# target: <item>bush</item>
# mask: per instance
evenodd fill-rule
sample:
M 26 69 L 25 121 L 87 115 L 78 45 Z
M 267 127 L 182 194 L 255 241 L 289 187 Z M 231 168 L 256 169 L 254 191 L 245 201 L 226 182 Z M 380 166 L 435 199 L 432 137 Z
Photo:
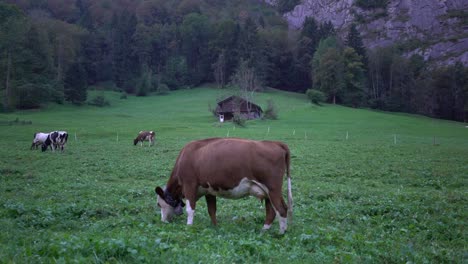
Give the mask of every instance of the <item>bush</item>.
M 126 92 L 122 92 L 120 96 L 120 99 L 127 99 L 128 96 Z
M 100 95 L 92 99 L 88 104 L 91 105 L 99 107 L 109 106 L 110 104 L 110 103 L 104 96 Z
M 146 96 L 152 89 L 153 91 L 152 84 L 153 86 L 152 78 L 152 74 L 151 70 L 146 69 L 142 74 L 137 84 L 136 90 L 137 96 Z
M 159 84 L 156 90 L 156 93 L 159 95 L 164 95 L 168 94 L 170 90 L 168 86 L 168 85 L 164 84 L 166 83 L 163 83 Z
M 270 119 L 274 120 L 278 119 L 278 111 L 276 106 L 272 100 L 270 98 L 267 102 L 267 107 L 265 111 L 264 112 L 263 118 L 266 119 Z
M 320 105 L 320 103 L 325 101 L 325 95 L 323 92 L 313 89 L 308 89 L 306 92 L 306 94 L 310 101 L 315 104 Z
M 245 127 L 246 125 L 246 119 L 242 117 L 240 113 L 236 112 L 237 113 L 234 113 L 232 120 L 234 124 L 235 124 L 241 127 Z

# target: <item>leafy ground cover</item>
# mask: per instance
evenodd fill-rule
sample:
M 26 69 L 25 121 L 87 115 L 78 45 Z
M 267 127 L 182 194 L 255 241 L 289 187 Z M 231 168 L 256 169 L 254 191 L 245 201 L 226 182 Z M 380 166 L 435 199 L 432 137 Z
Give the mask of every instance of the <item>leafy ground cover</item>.
M 24 111 L 0 115 L 0 259 L 4 262 L 88 262 L 105 263 L 135 262 L 224 263 L 279 262 L 288 261 L 293 263 L 368 262 L 431 262 L 464 263 L 467 257 L 466 243 L 468 156 L 468 130 L 464 124 L 409 115 L 386 113 L 328 105 L 322 107 L 311 105 L 303 95 L 272 91 L 257 94 L 256 101 L 264 107 L 270 98 L 279 109 L 279 120 L 248 121 L 246 128 L 235 127 L 232 123 L 219 124 L 208 110 L 224 92 L 214 89 L 200 88 L 173 92 L 166 96 L 132 97 L 122 101 L 117 93 L 106 92 L 105 96 L 111 103 L 110 107 L 51 105 L 40 111 Z M 218 199 L 218 227 L 212 227 L 203 200 L 198 203 L 193 226 L 187 228 L 185 215 L 169 225 L 161 223 L 155 204 L 154 187 L 165 183 L 180 149 L 191 140 L 217 136 L 285 141 L 291 148 L 294 204 L 294 221 L 285 235 L 279 236 L 277 221 L 269 232 L 261 232 L 265 212 L 262 204 L 252 197 L 239 200 Z M 64 154 L 29 150 L 34 132 L 60 130 L 70 132 L 69 143 Z M 157 139 L 154 147 L 133 146 L 132 139 L 142 129 L 155 130 Z

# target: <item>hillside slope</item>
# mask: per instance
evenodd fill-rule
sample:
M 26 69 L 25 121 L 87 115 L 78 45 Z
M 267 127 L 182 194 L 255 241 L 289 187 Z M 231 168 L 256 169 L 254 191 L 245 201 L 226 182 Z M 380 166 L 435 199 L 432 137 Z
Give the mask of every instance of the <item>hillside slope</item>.
M 77 106 L 51 104 L 43 109 L 0 114 L 0 257 L 5 263 L 94 263 L 160 263 L 162 259 L 169 263 L 331 263 L 335 262 L 352 263 L 461 263 L 466 256 L 467 232 L 466 188 L 468 181 L 466 172 L 468 156 L 468 129 L 461 123 L 432 119 L 419 116 L 387 113 L 332 105 L 316 106 L 309 103 L 303 95 L 272 90 L 256 95 L 255 102 L 265 108 L 267 100 L 273 100 L 279 111 L 279 120 L 250 120 L 245 128 L 235 127 L 230 121 L 222 124 L 207 110 L 218 98 L 226 95 L 226 90 L 198 88 L 172 92 L 166 96 L 128 97 L 124 100 L 115 92 L 92 91 L 92 95 L 105 95 L 112 104 L 108 107 Z M 291 151 L 291 173 L 294 202 L 294 221 L 284 236 L 278 235 L 278 219 L 273 224 L 270 231 L 261 231 L 265 217 L 265 207 L 256 199 L 217 199 L 217 227 L 212 227 L 204 198 L 199 200 L 193 226 L 186 226 L 187 213 L 168 224 L 162 223 L 153 188 L 166 184 L 181 149 L 187 142 L 201 138 L 226 136 L 256 139 L 278 140 L 287 143 Z M 70 136 L 64 153 L 30 149 L 33 132 L 68 129 Z M 133 138 L 143 128 L 156 131 L 155 146 L 133 146 Z M 33 123 L 8 122 L 17 119 Z

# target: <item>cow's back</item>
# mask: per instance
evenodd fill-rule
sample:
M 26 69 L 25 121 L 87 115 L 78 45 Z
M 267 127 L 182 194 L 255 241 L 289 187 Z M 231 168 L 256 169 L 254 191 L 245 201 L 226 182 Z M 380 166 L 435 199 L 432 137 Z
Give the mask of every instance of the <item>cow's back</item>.
M 286 145 L 279 142 L 271 141 L 256 141 L 234 138 L 212 138 L 193 142 L 186 145 L 179 155 L 174 172 L 179 181 L 182 185 L 189 183 L 200 185 L 205 187 L 208 183 L 212 186 L 223 189 L 229 189 L 236 185 L 244 178 L 258 181 L 268 185 L 274 182 L 282 181 L 286 168 L 285 158 L 289 155 L 289 151 Z

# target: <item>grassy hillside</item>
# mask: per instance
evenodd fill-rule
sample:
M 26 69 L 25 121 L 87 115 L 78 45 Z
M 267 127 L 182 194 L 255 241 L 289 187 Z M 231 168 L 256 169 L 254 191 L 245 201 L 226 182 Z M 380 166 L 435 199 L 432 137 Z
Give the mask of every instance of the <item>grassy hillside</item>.
M 51 105 L 40 111 L 25 111 L 0 115 L 0 259 L 7 262 L 69 262 L 74 259 L 83 262 L 152 262 L 163 261 L 188 263 L 201 262 L 233 263 L 290 261 L 294 263 L 313 262 L 464 262 L 466 258 L 466 199 L 468 171 L 468 130 L 464 124 L 409 115 L 385 113 L 327 105 L 320 107 L 311 105 L 301 95 L 270 91 L 256 95 L 256 102 L 265 108 L 267 100 L 272 99 L 279 109 L 279 119 L 274 121 L 249 121 L 246 128 L 235 127 L 232 123 L 219 124 L 208 110 L 226 92 L 213 89 L 203 88 L 173 92 L 166 96 L 136 97 L 121 100 L 118 93 L 105 92 L 111 103 L 110 107 Z M 279 235 L 277 221 L 269 232 L 261 233 L 265 212 L 262 204 L 252 197 L 239 200 L 218 199 L 218 228 L 212 227 L 203 198 L 198 202 L 193 227 L 186 227 L 186 214 L 170 224 L 163 224 L 155 207 L 154 187 L 166 183 L 180 149 L 191 140 L 218 136 L 279 140 L 286 142 L 291 148 L 294 204 L 294 222 L 284 237 Z M 35 131 L 67 130 L 71 136 L 64 154 L 28 150 Z M 156 131 L 157 142 L 154 147 L 133 146 L 132 139 L 143 129 Z

